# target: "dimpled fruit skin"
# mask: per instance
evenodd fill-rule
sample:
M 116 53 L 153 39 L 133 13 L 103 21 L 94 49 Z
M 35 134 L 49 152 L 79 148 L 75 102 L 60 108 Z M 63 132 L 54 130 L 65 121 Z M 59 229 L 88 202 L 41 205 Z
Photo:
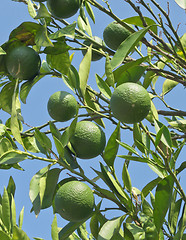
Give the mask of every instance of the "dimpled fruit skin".
M 70 93 L 63 91 L 58 91 L 51 95 L 48 102 L 47 107 L 49 115 L 55 120 L 57 121 L 64 122 L 69 120 L 75 116 L 78 108 L 77 102 L 73 95 L 70 94 Z
M 47 0 L 47 5 L 49 10 L 53 16 L 60 18 L 68 18 L 74 15 L 78 10 L 80 6 L 79 0 Z
M 92 51 L 92 59 L 90 60 L 95 61 L 99 60 L 104 56 L 94 51 Z M 96 36 L 94 36 L 93 39 L 100 44 L 103 45 L 103 40 L 100 38 Z M 87 40 L 86 39 L 83 43 L 88 46 L 92 45 L 91 44 L 91 42 Z M 98 49 L 99 49 L 99 46 L 95 44 L 93 44 L 93 48 Z M 87 51 L 86 49 L 83 49 L 82 52 L 83 55 L 85 55 Z
M 25 46 L 20 46 L 13 49 L 7 54 L 6 59 L 6 66 L 8 71 L 12 77 L 21 79 L 22 80 L 32 80 L 39 72 L 41 64 L 41 60 L 39 54 L 33 49 L 29 47 Z
M 148 114 L 151 107 L 151 101 L 148 93 L 145 88 L 136 83 L 128 82 L 118 86 L 114 91 L 111 98 L 110 103 L 110 107 L 113 113 L 114 117 L 118 119 L 119 121 L 127 123 L 136 123 L 142 121 Z
M 89 121 L 82 121 L 77 123 L 75 131 L 70 140 L 72 146 L 76 153 L 77 157 L 84 159 L 88 159 L 93 158 L 97 156 L 103 152 L 106 142 L 105 134 L 104 133 L 100 127 L 94 123 Z
M 55 206 L 56 212 L 60 214 L 62 218 L 63 218 L 69 221 L 76 222 L 82 221 L 90 216 L 93 210 L 94 206 L 94 196 L 92 191 L 89 186 L 82 182 L 73 180 L 65 183 L 59 188 L 56 194 L 55 199 Z
M 117 49 L 122 42 L 132 33 L 124 27 L 122 26 L 118 23 L 114 21 L 115 22 L 112 22 L 104 29 L 103 36 L 104 41 L 108 47 L 114 50 L 118 50 Z

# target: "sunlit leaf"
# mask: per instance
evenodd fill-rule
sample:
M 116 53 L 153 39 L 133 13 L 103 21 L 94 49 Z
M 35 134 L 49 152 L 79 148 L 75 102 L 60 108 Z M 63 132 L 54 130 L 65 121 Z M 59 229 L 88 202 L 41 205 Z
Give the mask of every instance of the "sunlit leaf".
M 102 94 L 109 99 L 111 98 L 111 94 L 112 94 L 110 89 L 106 82 L 97 74 L 95 76 L 96 78 L 96 82 L 99 89 Z
M 51 228 L 51 232 L 52 240 L 59 240 L 58 231 L 57 220 L 57 216 L 55 215 L 53 220 Z
M 160 181 L 157 186 L 155 196 L 155 203 L 153 217 L 154 215 L 154 220 L 156 227 L 158 231 L 159 232 L 162 226 L 168 209 L 171 199 L 173 187 L 173 183 L 174 183 L 172 176 L 169 175 Z
M 75 22 L 71 24 L 63 28 L 62 28 L 56 32 L 49 35 L 49 38 L 53 40 L 60 38 L 64 36 L 72 38 L 76 37 L 75 36 L 75 32 L 76 22 Z
M 178 82 L 168 79 L 166 79 L 163 84 L 162 91 L 162 95 L 164 95 L 171 91 L 177 84 L 178 86 Z

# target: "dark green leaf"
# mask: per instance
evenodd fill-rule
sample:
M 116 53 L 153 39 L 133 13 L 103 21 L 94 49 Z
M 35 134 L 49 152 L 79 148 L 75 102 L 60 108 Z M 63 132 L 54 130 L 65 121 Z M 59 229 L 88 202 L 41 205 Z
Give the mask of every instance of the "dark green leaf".
M 154 215 L 154 220 L 156 227 L 158 231 L 159 232 L 162 226 L 168 209 L 170 204 L 172 194 L 173 186 L 174 180 L 173 182 L 172 176 L 167 176 L 159 182 L 156 189 L 155 198 L 155 203 L 153 217 Z
M 145 28 L 136 32 L 135 32 L 128 37 L 127 39 L 122 42 L 116 52 L 111 61 L 111 64 L 113 69 L 120 65 L 125 58 L 134 48 L 138 43 L 144 36 L 149 29 L 153 27 L 151 26 L 149 26 Z
M 99 223 L 97 214 L 96 213 L 91 217 L 90 224 L 90 228 L 91 232 L 95 239 L 96 238 L 97 240 L 99 229 Z
M 186 205 L 184 205 L 182 212 L 182 214 L 178 224 L 177 232 L 174 238 L 174 240 L 178 240 L 183 239 L 182 236 L 183 238 L 183 234 L 185 230 L 186 224 Z
M 115 158 L 116 158 L 116 155 L 118 151 L 119 143 L 118 144 L 117 140 L 120 140 L 120 124 L 119 122 L 116 128 L 110 137 L 108 141 L 103 154 L 103 158 L 107 165 L 111 167 L 113 167 Z
M 133 134 L 134 142 L 137 148 L 143 153 L 145 153 L 145 147 L 143 142 L 142 133 L 138 123 L 135 123 L 133 126 Z
M 64 53 L 71 49 L 71 47 L 66 44 L 65 40 L 62 41 L 61 39 L 60 41 L 56 42 L 53 43 L 53 46 L 49 46 L 44 49 L 43 52 L 47 54 L 56 55 Z
M 140 240 L 138 239 L 142 240 L 146 240 L 145 236 L 145 232 L 144 232 L 143 228 L 140 227 L 135 224 L 131 223 L 127 223 L 124 225 L 126 230 L 127 228 L 128 230 L 132 235 L 133 237 L 132 239 L 128 237 L 131 236 L 128 232 L 127 237 L 129 238 L 125 238 L 129 240 L 129 239 Z
M 160 131 L 160 135 L 161 135 L 161 140 L 168 148 L 172 148 L 172 139 L 171 139 L 171 136 L 169 131 L 168 128 L 160 122 L 158 120 L 153 121 L 155 122 L 155 128 L 157 133 L 157 135 L 159 131 Z M 163 127 L 163 130 L 160 131 L 161 128 Z M 161 131 L 163 132 L 161 133 Z
M 2 109 L 4 111 L 10 114 L 11 114 L 12 108 L 12 98 L 14 91 L 15 86 L 15 82 L 10 82 L 6 84 L 2 89 L 0 93 L 0 106 Z

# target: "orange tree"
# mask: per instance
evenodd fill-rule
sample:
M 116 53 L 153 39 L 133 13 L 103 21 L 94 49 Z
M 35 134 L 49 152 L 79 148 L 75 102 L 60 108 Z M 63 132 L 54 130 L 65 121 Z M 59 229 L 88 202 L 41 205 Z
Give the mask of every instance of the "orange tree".
M 44 1 L 18 0 L 16 1 L 26 5 L 33 20 L 23 22 L 10 33 L 9 38 L 0 48 L 0 73 L 1 79 L 0 108 L 11 116 L 0 124 L 0 165 L 1 171 L 13 168 L 21 170 L 21 162 L 32 159 L 44 161 L 47 165 L 36 173 L 31 180 L 29 194 L 32 204 L 32 209 L 36 216 L 47 208 L 53 208 L 54 217 L 51 229 L 52 240 L 63 239 L 169 239 L 175 240 L 186 239 L 185 229 L 186 223 L 186 195 L 181 181 L 186 163 L 180 156 L 185 147 L 186 112 L 168 104 L 166 100 L 168 94 L 175 100 L 174 89 L 177 85 L 184 89 L 186 85 L 186 35 L 179 32 L 179 22 L 175 29 L 170 17 L 170 5 L 165 10 L 156 0 L 121 1 L 121 7 L 131 8 L 135 15 L 122 20 L 113 11 L 111 1 L 82 0 L 67 1 L 63 0 L 54 1 L 50 0 Z M 48 75 L 62 80 L 76 100 L 73 104 L 73 112 L 64 128 L 55 118 L 40 126 L 30 127 L 25 124 L 21 109 L 21 102 L 26 105 L 26 99 L 32 89 L 37 87 L 37 83 Z M 61 216 L 73 215 L 73 210 L 68 214 L 68 204 L 72 204 L 74 209 L 73 192 L 67 190 L 72 196 L 65 196 L 65 209 L 60 201 L 58 190 L 65 184 L 71 185 L 70 181 L 80 181 L 86 184 L 92 192 L 96 202 L 92 199 L 88 214 L 84 210 L 85 216 L 58 228 L 56 214 L 60 212 Z M 0 239 L 28 239 L 28 235 L 22 230 L 23 212 L 22 210 L 17 224 L 14 196 L 15 190 L 14 179 L 10 177 L 8 187 L 4 189 L 0 202 Z M 146 183 L 141 190 L 133 186 L 130 172 L 137 171 L 132 162 L 137 162 L 149 167 L 149 170 L 154 172 L 155 176 L 152 180 L 145 179 Z M 105 15 L 110 17 L 112 24 L 104 32 L 102 39 L 92 35 L 92 29 L 99 25 L 94 14 L 96 10 L 104 20 Z M 89 160 L 81 160 L 82 155 L 84 159 L 98 157 L 98 167 L 84 170 Z M 92 66 L 92 61 L 101 60 L 103 72 L 101 77 Z M 176 0 L 179 11 L 185 8 L 186 2 Z M 79 60 L 79 66 L 73 66 L 73 58 L 76 54 Z M 95 79 L 89 84 L 90 70 L 95 74 Z M 76 190 L 76 201 L 81 195 L 81 190 Z M 108 126 L 113 132 L 105 138 Z M 120 159 L 120 168 L 116 167 L 116 159 Z M 76 21 L 67 21 L 73 14 Z M 126 133 L 130 135 L 130 140 L 123 138 Z M 89 178 L 89 171 L 93 172 L 94 178 Z M 58 200 L 58 211 L 55 205 L 56 195 Z M 61 171 L 66 171 L 66 177 L 60 175 Z M 56 102 L 66 97 L 62 96 L 54 100 Z M 137 84 L 139 92 L 134 90 Z M 82 119 L 87 121 L 79 124 Z M 86 209 L 80 204 L 80 209 Z M 139 94 L 142 90 L 144 97 Z M 54 112 L 59 110 L 52 107 Z M 71 105 L 70 100 L 66 105 Z M 79 56 L 81 50 L 83 55 Z

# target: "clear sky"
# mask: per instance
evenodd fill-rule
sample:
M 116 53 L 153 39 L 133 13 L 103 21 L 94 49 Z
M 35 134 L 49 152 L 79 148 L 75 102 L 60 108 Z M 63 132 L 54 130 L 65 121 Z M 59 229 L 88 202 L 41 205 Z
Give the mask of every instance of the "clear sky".
M 16 200 L 17 216 L 24 205 L 25 209 L 25 213 L 23 229 L 32 240 L 35 237 L 39 237 L 47 240 L 51 239 L 50 231 L 53 218 L 52 208 L 41 211 L 38 218 L 36 220 L 34 213 L 30 213 L 31 205 L 28 193 L 29 193 L 29 184 L 32 177 L 36 172 L 46 165 L 45 163 L 34 160 L 35 161 L 25 161 L 20 165 L 25 169 L 24 173 L 17 170 L 0 170 L 0 193 L 3 193 L 3 186 L 7 186 L 9 177 L 12 174 L 17 186 L 15 199 Z M 50 120 L 46 107 L 48 99 L 54 92 L 61 90 L 65 90 L 69 91 L 61 79 L 57 78 L 45 77 L 34 86 L 28 97 L 26 105 L 22 104 L 22 113 L 25 122 L 32 126 L 39 126 Z M 1 0 L 0 29 L 0 44 L 2 44 L 8 40 L 10 32 L 24 21 L 34 21 L 29 15 L 25 4 L 9 0 Z M 129 172 L 131 176 L 133 186 L 138 188 L 141 190 L 149 180 L 155 178 L 156 176 L 150 169 L 150 168 L 141 164 L 131 164 L 129 168 Z M 183 10 L 177 6 L 174 0 L 170 0 L 170 15 L 174 26 L 176 29 L 177 24 L 180 24 L 178 33 L 181 37 L 185 31 L 185 14 Z M 182 86 L 178 86 L 173 90 L 173 94 L 168 95 L 165 99 L 168 101 L 168 104 L 179 109 L 185 110 L 185 90 Z M 114 13 L 123 19 L 134 15 L 134 13 L 128 5 L 124 1 L 118 0 L 109 0 L 110 4 Z M 91 23 L 93 34 L 102 38 L 103 29 L 113 20 L 95 9 L 96 23 L 95 25 Z M 89 81 L 88 83 L 96 89 L 95 82 L 95 72 L 102 76 L 104 73 L 104 58 L 98 62 L 93 62 L 92 65 Z M 89 175 L 89 176 L 94 177 L 94 172 L 90 170 L 90 166 L 99 169 L 99 161 L 101 160 L 99 157 L 94 159 L 86 161 L 79 160 L 79 162 Z M 83 57 L 81 53 L 77 53 L 73 59 L 73 63 L 77 68 Z M 127 132 L 122 132 L 122 140 L 130 144 L 132 140 L 131 134 Z M 110 125 L 110 123 L 106 123 L 106 128 L 105 132 L 108 139 L 113 130 L 113 126 Z M 118 172 L 120 174 L 123 163 L 122 159 L 117 158 L 115 165 Z M 0 118 L 4 123 L 9 116 L 0 110 Z M 64 226 L 67 222 L 58 217 L 58 226 L 60 227 Z M 183 187 L 186 192 L 186 179 L 183 175 L 182 180 Z M 161 78 L 158 83 L 158 91 L 161 92 L 162 83 Z M 72 23 L 79 16 L 76 14 L 73 18 L 67 20 Z M 158 1 L 166 10 L 166 1 Z M 185 152 L 183 152 L 179 161 L 184 161 Z M 60 179 L 67 177 L 69 176 L 62 172 Z M 157 108 L 161 109 L 162 105 L 159 105 L 159 102 L 155 102 Z M 120 154 L 127 154 L 124 149 L 120 149 Z M 60 123 L 58 126 L 62 127 L 68 125 Z M 118 216 L 116 212 L 116 215 L 111 215 L 110 217 Z M 101 0 L 98 2 L 103 3 Z

